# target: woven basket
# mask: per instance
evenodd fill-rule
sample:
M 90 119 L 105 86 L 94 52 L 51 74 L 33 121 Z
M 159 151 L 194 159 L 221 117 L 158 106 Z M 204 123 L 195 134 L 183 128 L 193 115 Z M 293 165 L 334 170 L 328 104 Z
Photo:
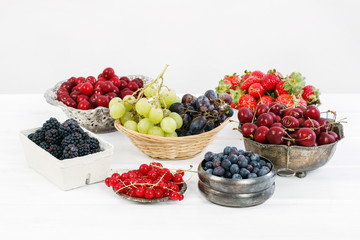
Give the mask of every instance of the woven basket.
M 57 91 L 65 80 L 58 83 L 52 88 L 47 90 L 44 95 L 47 102 L 52 105 L 60 107 L 64 112 L 68 118 L 72 118 L 76 120 L 81 126 L 92 132 L 96 133 L 100 133 L 113 132 L 117 130 L 114 127 L 114 119 L 110 115 L 109 108 L 102 107 L 98 107 L 94 109 L 84 110 L 77 109 L 67 106 L 63 103 L 57 100 Z M 153 80 L 148 77 L 141 75 L 129 75 L 125 77 L 127 77 L 131 80 L 138 78 L 142 79 L 144 81 L 144 85 Z
M 160 160 L 174 160 L 187 159 L 192 158 L 200 154 L 209 144 L 214 138 L 217 133 L 230 121 L 228 117 L 222 124 L 210 131 L 200 134 L 190 136 L 178 137 L 165 137 L 155 136 L 139 133 L 126 128 L 122 126 L 120 121 L 118 120 L 115 121 L 114 125 L 116 129 L 126 135 L 135 146 L 141 151 L 145 154 L 152 158 Z

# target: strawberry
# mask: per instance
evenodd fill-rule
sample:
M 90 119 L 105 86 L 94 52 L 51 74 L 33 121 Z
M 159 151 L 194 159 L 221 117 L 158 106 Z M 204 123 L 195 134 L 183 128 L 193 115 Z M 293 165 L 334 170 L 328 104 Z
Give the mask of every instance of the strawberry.
M 229 92 L 231 87 L 232 87 L 231 83 L 227 83 L 223 80 L 220 80 L 218 87 L 216 87 L 216 92 L 219 94 L 227 92 Z
M 276 84 L 275 89 L 276 90 L 274 90 L 276 94 L 276 96 L 278 96 L 284 94 L 288 94 L 288 91 L 284 89 L 283 85 L 287 82 L 284 81 L 280 81 Z
M 269 70 L 267 74 L 265 74 L 261 83 L 264 88 L 264 89 L 269 91 L 274 89 L 276 85 L 280 80 L 279 76 L 276 74 L 276 70 Z
M 248 91 L 248 88 L 254 83 L 259 83 L 262 81 L 259 78 L 255 77 L 248 77 L 241 85 L 241 87 L 240 85 L 242 91 Z
M 318 89 L 311 85 L 308 85 L 303 88 L 302 98 L 308 103 L 311 103 L 316 102 L 319 98 L 320 93 Z
M 259 83 L 253 83 L 248 89 L 249 94 L 254 97 L 257 98 L 262 97 L 264 95 L 265 91 L 265 90 L 261 84 Z
M 251 76 L 253 76 L 257 77 L 262 80 L 265 74 L 262 72 L 258 70 L 254 71 L 251 73 Z
M 235 73 L 232 75 L 226 75 L 223 80 L 227 83 L 228 82 L 232 84 L 232 86 L 239 85 L 241 82 L 241 80 L 239 76 Z
M 252 96 L 248 94 L 246 94 L 242 96 L 239 101 L 238 108 L 245 107 L 246 107 L 252 110 L 253 111 L 255 110 L 257 103 L 256 104 L 256 99 Z
M 269 96 L 265 95 L 263 96 L 259 99 L 258 100 L 257 104 L 264 104 L 268 105 L 272 102 L 274 102 L 273 98 Z
M 286 94 L 282 94 L 276 98 L 276 102 L 281 103 L 282 103 L 286 104 L 288 108 L 296 107 L 300 105 L 304 106 L 306 108 L 307 106 L 306 101 L 300 97 L 296 97 L 295 95 Z

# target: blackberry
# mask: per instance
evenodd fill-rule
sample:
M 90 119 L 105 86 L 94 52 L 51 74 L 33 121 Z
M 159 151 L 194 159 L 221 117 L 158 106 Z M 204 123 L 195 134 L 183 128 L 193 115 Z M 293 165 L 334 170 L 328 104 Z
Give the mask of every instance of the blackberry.
M 36 130 L 35 133 L 31 134 L 30 133 L 29 137 L 32 141 L 38 145 L 45 140 L 45 132 L 43 130 L 39 129 L 40 130 Z M 30 136 L 30 134 L 31 135 L 31 139 Z
M 77 132 L 83 134 L 81 133 L 85 133 L 84 132 L 79 125 L 76 120 L 72 119 L 69 119 L 67 120 L 59 126 L 59 131 L 62 136 L 65 137 L 71 134 Z
M 63 151 L 63 153 L 61 157 L 61 159 L 65 159 L 74 158 L 79 156 L 78 149 L 74 144 L 69 144 L 71 145 L 66 146 Z
M 51 118 L 44 123 L 42 127 L 43 130 L 46 131 L 52 129 L 58 129 L 60 126 L 60 124 L 56 118 L 51 117 Z
M 91 151 L 89 145 L 85 143 L 81 144 L 78 147 L 78 152 L 79 156 L 83 156 L 91 154 Z
M 57 145 L 61 143 L 62 137 L 57 129 L 50 129 L 45 132 L 45 139 L 47 143 L 51 144 L 55 144 Z
M 89 146 L 90 148 L 90 150 L 98 150 L 99 152 L 100 148 L 99 141 L 95 138 L 91 137 L 85 141 Z
M 76 132 L 75 133 L 71 133 L 71 134 L 67 136 L 62 139 L 61 144 L 64 148 L 65 147 L 71 144 L 72 144 L 76 146 L 76 145 L 80 144 L 80 143 L 82 139 L 82 135 L 80 133 Z
M 83 132 L 82 135 L 82 139 L 85 140 L 89 139 L 90 137 L 87 132 Z
M 63 148 L 62 146 L 53 144 L 52 146 L 51 144 L 48 150 L 48 152 L 54 156 L 55 157 L 59 159 L 60 159 L 63 153 Z
M 39 146 L 45 150 L 48 151 L 48 150 L 50 146 L 46 141 L 44 141 L 40 143 Z

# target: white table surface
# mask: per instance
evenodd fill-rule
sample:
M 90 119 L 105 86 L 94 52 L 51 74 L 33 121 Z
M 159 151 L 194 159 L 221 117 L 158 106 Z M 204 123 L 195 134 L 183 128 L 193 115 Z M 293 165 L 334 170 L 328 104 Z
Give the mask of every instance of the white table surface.
M 358 155 L 360 135 L 359 121 L 360 117 L 359 94 L 323 94 L 321 98 L 322 104 L 319 110 L 324 111 L 329 109 L 336 110 L 339 118 L 347 117 L 348 122 L 345 126 L 345 139 L 338 143 L 337 149 L 332 159 L 324 167 L 309 173 L 304 179 L 276 177 L 276 187 L 274 195 L 262 205 L 248 208 L 229 208 L 210 203 L 201 194 L 197 186 L 197 174 L 186 173 L 185 179 L 190 178 L 184 200 L 180 202 L 169 202 L 150 205 L 138 204 L 119 198 L 102 182 L 63 192 L 28 166 L 19 138 L 19 131 L 39 126 L 50 117 L 55 117 L 60 121 L 66 120 L 66 115 L 58 108 L 47 104 L 43 96 L 39 95 L 0 95 L 1 112 L 0 139 L 1 160 L 0 169 L 0 239 L 123 239 L 127 237 L 134 239 L 251 239 L 360 239 L 360 161 Z M 149 163 L 151 159 L 139 151 L 125 136 L 118 132 L 100 135 L 100 137 L 112 143 L 115 147 L 112 168 L 134 168 L 143 163 Z M 236 123 L 229 123 L 218 135 L 205 151 L 221 152 L 226 145 L 244 148 L 240 133 L 232 130 Z M 160 161 L 165 166 L 171 168 L 187 168 L 191 163 L 196 168 L 203 156 L 199 156 L 193 159 L 174 161 Z

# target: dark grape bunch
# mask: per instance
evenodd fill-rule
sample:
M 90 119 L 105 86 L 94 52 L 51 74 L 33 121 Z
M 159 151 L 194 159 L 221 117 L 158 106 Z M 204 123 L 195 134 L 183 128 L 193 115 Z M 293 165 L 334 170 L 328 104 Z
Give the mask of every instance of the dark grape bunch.
M 60 124 L 56 118 L 51 118 L 43 124 L 42 128 L 35 131 L 35 133 L 31 133 L 28 137 L 29 139 L 54 156 L 60 160 L 83 156 L 101 151 L 99 141 L 95 138 L 90 137 L 79 125 L 77 121 L 73 119 L 67 119 L 64 123 Z
M 247 179 L 259 177 L 263 176 L 270 172 L 272 168 L 272 164 L 268 161 L 261 159 L 259 155 L 254 153 L 250 151 L 244 151 L 235 147 L 228 146 L 224 148 L 223 152 L 219 153 L 207 152 L 204 157 L 204 161 L 202 163 L 202 168 L 208 173 L 216 176 L 234 179 Z
M 169 111 L 179 113 L 183 120 L 183 126 L 179 129 L 175 130 L 178 136 L 185 136 L 194 135 L 209 131 L 217 127 L 229 117 L 233 116 L 233 110 L 230 106 L 232 99 L 230 95 L 226 93 L 218 94 L 214 90 L 209 90 L 205 92 L 205 94 L 200 96 L 196 98 L 196 97 L 190 94 L 185 94 L 182 98 L 182 103 L 173 103 L 169 109 Z

